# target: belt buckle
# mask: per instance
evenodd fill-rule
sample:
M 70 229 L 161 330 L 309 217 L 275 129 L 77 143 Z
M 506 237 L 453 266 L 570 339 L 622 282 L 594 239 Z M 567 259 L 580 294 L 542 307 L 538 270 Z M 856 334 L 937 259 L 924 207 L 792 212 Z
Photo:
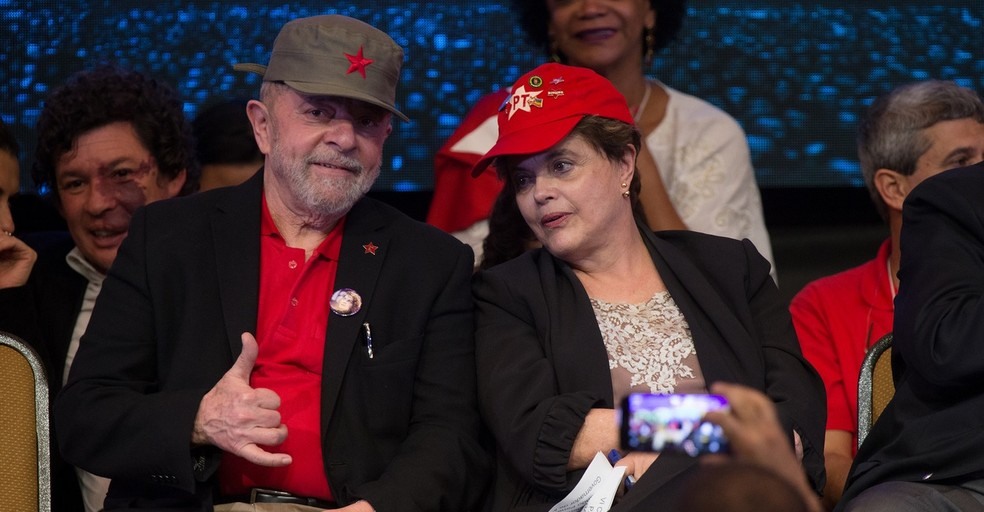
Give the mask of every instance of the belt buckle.
M 252 488 L 250 491 L 250 504 L 258 503 L 257 498 L 268 498 L 265 500 L 262 499 L 258 502 L 287 502 L 287 503 L 296 501 L 296 497 L 289 493 L 273 489 L 259 488 Z

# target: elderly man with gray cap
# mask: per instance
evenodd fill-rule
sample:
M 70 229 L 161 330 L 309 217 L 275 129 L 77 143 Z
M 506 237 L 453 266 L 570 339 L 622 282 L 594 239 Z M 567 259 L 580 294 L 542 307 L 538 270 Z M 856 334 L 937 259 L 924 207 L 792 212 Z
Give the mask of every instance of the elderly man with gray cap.
M 480 421 L 476 411 L 472 305 L 469 283 L 474 256 L 466 245 L 365 196 L 381 169 L 383 143 L 391 131 L 391 116 L 407 119 L 395 106 L 395 94 L 404 52 L 388 35 L 357 20 L 341 16 L 319 16 L 289 21 L 277 36 L 268 66 L 241 64 L 235 68 L 264 75 L 259 99 L 248 102 L 247 111 L 265 161 L 264 169 L 245 183 L 139 209 L 104 286 L 67 384 L 55 407 L 57 429 L 66 458 L 78 466 L 113 479 L 105 504 L 107 510 L 298 511 L 333 509 L 356 511 L 460 511 L 477 508 L 486 486 L 490 463 L 479 440 Z

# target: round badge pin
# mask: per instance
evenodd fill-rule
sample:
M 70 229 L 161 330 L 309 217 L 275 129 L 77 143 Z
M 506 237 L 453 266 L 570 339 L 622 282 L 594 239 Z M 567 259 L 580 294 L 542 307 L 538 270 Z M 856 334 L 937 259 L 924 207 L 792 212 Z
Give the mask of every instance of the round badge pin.
M 361 309 L 362 301 L 361 296 L 355 290 L 348 288 L 342 288 L 335 291 L 330 298 L 330 307 L 333 312 L 340 316 L 346 317 L 354 315 Z

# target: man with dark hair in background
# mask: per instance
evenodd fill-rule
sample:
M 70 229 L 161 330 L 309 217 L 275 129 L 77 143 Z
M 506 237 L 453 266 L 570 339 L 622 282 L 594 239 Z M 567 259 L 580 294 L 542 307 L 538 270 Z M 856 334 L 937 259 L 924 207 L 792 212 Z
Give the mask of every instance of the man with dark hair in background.
M 190 125 L 183 115 L 180 101 L 172 87 L 146 76 L 110 66 L 103 66 L 76 74 L 48 97 L 37 124 L 38 141 L 33 174 L 36 185 L 52 191 L 54 202 L 67 223 L 68 233 L 47 233 L 21 239 L 4 232 L 0 238 L 0 329 L 21 337 L 38 351 L 48 372 L 49 387 L 53 395 L 62 388 L 105 277 L 130 226 L 131 215 L 139 206 L 194 190 L 197 176 Z M 53 507 L 56 512 L 82 510 L 79 488 L 80 483 L 87 511 L 101 510 L 108 483 L 107 479 L 79 470 L 77 484 L 75 470 L 63 462 L 56 448 L 52 450 Z

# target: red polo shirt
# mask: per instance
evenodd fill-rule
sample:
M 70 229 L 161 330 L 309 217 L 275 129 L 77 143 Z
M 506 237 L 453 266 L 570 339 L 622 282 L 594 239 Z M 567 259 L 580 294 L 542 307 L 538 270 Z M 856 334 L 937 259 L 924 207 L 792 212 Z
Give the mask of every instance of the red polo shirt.
M 841 430 L 851 432 L 853 452 L 857 450 L 858 386 L 860 368 L 867 349 L 885 334 L 892 331 L 894 315 L 894 297 L 888 268 L 891 251 L 891 244 L 889 239 L 882 243 L 876 258 L 857 267 L 813 281 L 805 286 L 791 301 L 790 311 L 804 357 L 814 366 L 824 382 L 827 399 L 827 430 Z
M 306 262 L 304 249 L 288 247 L 275 226 L 264 198 L 262 206 L 259 304 L 256 336 L 259 352 L 250 381 L 252 388 L 269 388 L 279 394 L 281 420 L 288 430 L 288 437 L 282 445 L 264 448 L 271 452 L 291 454 L 293 463 L 281 468 L 262 467 L 227 453 L 220 468 L 220 482 L 223 495 L 245 495 L 254 487 L 276 489 L 302 496 L 333 500 L 326 477 L 321 438 L 321 387 L 326 331 L 330 313 L 329 301 L 332 294 L 343 233 L 344 217 L 335 227 Z

